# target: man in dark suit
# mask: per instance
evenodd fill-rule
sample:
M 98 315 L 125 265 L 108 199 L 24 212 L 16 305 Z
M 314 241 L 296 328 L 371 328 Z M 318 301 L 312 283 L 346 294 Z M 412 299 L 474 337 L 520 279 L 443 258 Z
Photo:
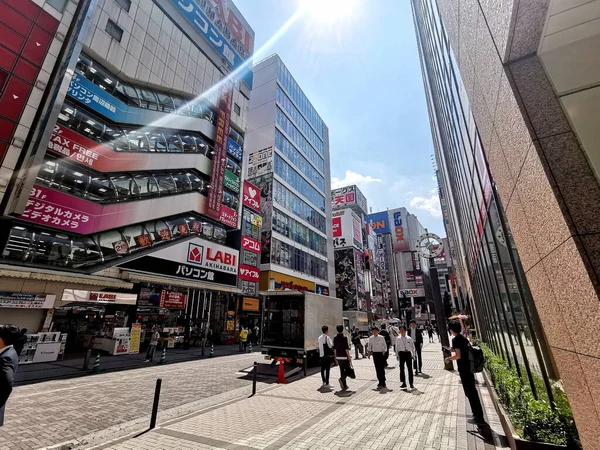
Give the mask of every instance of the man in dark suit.
M 0 428 L 4 422 L 4 413 L 5 405 L 12 391 L 19 358 L 12 344 L 17 340 L 20 335 L 20 331 L 17 327 L 10 325 L 0 325 Z
M 416 353 L 417 357 L 414 362 L 415 374 L 422 374 L 422 358 L 421 351 L 423 344 L 423 337 L 422 330 L 417 328 L 416 320 L 411 320 L 409 323 L 409 335 L 413 340 L 415 345 Z

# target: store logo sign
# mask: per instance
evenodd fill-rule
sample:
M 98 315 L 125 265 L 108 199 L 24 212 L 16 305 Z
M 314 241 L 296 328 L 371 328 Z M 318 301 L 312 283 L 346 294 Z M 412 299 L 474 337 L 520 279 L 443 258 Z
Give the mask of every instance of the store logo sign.
M 243 196 L 242 201 L 243 205 L 256 211 L 260 211 L 260 193 L 258 188 L 254 185 L 244 180 L 243 192 Z
M 260 254 L 261 252 L 261 243 L 257 240 L 254 239 L 247 236 L 242 236 L 242 248 L 249 251 Z
M 250 266 L 244 265 L 239 265 L 239 276 L 242 280 L 254 282 L 258 282 L 260 278 L 260 271 L 256 268 Z
M 201 265 L 203 261 L 204 246 L 191 243 L 189 245 L 188 252 L 188 256 L 187 261 L 193 263 L 199 264 Z

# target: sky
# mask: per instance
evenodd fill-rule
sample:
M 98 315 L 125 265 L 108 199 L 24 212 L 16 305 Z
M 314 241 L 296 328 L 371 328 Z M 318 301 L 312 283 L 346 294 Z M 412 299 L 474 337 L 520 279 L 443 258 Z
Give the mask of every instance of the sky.
M 255 33 L 255 62 L 274 53 L 278 54 L 329 128 L 332 188 L 357 183 L 373 212 L 405 206 L 430 231 L 445 237 L 432 160 L 433 148 L 410 4 L 409 0 L 233 0 Z M 296 14 L 299 7 L 303 13 Z

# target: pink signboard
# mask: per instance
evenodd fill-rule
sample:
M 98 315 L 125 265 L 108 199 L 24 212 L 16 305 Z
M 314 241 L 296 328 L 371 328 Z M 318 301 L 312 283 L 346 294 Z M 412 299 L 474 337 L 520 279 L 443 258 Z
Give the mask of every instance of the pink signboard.
M 223 217 L 221 210 L 225 208 L 222 204 L 226 165 L 228 138 L 230 130 L 230 120 L 233 92 L 233 84 L 229 81 L 224 80 L 221 87 L 219 100 L 215 139 L 214 144 L 214 153 L 210 181 L 211 187 L 208 193 L 208 202 L 207 215 L 213 219 L 218 220 L 227 225 L 236 227 L 238 225 L 231 225 L 230 222 L 222 222 L 222 219 L 229 220 L 228 216 Z
M 260 213 L 260 192 L 259 188 L 252 184 L 247 181 L 244 181 L 243 186 L 243 193 L 242 204 L 255 211 Z
M 221 205 L 219 220 L 222 223 L 233 228 L 237 228 L 238 218 L 238 212 L 224 205 Z

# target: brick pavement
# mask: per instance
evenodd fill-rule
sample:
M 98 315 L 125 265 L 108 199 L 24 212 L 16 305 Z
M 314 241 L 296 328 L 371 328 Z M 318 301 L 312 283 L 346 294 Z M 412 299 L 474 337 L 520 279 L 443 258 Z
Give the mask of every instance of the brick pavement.
M 466 404 L 457 374 L 444 371 L 438 344 L 427 344 L 423 350 L 425 377 L 417 377 L 415 381 L 416 390 L 411 392 L 401 391 L 398 368 L 387 371 L 389 390 L 377 391 L 373 364 L 368 360 L 354 361 L 357 379 L 349 381 L 351 392 L 347 394 L 335 390 L 320 390 L 320 375 L 316 374 L 289 384 L 272 386 L 259 392 L 254 397 L 235 400 L 176 419 L 161 421 L 158 428 L 139 437 L 119 439 L 93 448 L 97 450 L 228 449 L 272 450 L 277 449 L 335 450 L 341 449 L 484 450 L 501 446 L 498 437 L 491 433 L 484 439 L 476 428 L 467 425 Z M 484 389 L 480 389 L 493 430 L 498 431 L 497 421 Z M 339 369 L 332 367 L 332 380 L 336 381 Z
M 163 378 L 160 413 L 162 419 L 178 417 L 229 400 L 249 395 L 251 382 L 235 372 L 252 365 L 261 356 L 244 354 L 162 366 L 152 365 L 144 368 L 122 372 L 109 373 L 68 380 L 61 380 L 16 387 L 7 405 L 5 426 L 0 428 L 0 450 L 32 450 L 63 443 L 80 448 L 86 448 L 95 443 L 143 430 L 149 422 L 155 383 L 158 377 Z

